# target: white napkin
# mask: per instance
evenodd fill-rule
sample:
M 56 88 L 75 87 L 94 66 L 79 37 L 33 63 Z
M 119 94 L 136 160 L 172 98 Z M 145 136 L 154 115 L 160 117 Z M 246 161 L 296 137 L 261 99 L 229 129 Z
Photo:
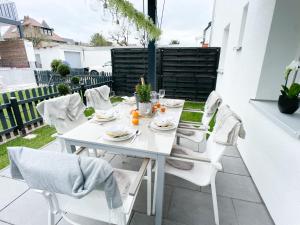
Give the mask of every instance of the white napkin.
M 108 127 L 105 132 L 108 136 L 115 138 L 124 136 L 129 134 L 130 132 L 128 128 L 123 126 L 110 126 L 112 127 Z
M 182 103 L 182 101 L 178 100 L 167 100 L 166 103 L 166 105 L 171 106 L 180 106 Z
M 135 104 L 136 103 L 136 99 L 133 95 L 133 97 L 124 96 L 122 97 L 124 100 L 124 102 L 131 104 Z
M 96 110 L 95 113 L 95 115 L 94 115 L 96 119 L 109 119 L 113 117 L 113 112 L 111 111 L 100 110 Z
M 172 122 L 172 118 L 164 117 L 158 117 L 154 119 L 154 124 L 159 127 L 166 127 L 174 125 L 173 120 Z

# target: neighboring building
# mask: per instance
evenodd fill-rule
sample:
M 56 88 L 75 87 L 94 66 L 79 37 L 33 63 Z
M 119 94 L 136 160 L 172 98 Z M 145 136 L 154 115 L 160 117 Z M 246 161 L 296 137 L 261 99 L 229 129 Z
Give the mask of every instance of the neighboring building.
M 101 68 L 104 64 L 111 60 L 111 51 L 110 51 L 112 47 L 90 47 L 73 45 L 61 44 L 56 46 L 51 47 L 39 48 L 35 48 L 34 50 L 37 63 L 41 69 L 46 70 L 52 69 L 50 66 L 53 59 L 60 59 L 69 63 L 72 68 L 93 67 Z M 107 68 L 103 67 L 104 72 Z
M 245 140 L 239 140 L 238 148 L 260 193 L 276 225 L 300 225 L 300 215 L 300 114 L 299 110 L 293 115 L 281 114 L 277 107 L 277 101 L 284 78 L 283 72 L 288 64 L 294 59 L 300 58 L 300 0 L 233 0 L 229 2 L 222 0 L 215 0 L 210 46 L 221 46 L 221 55 L 216 89 L 222 96 L 227 104 L 242 117 L 247 134 Z M 253 214 L 253 225 L 255 222 L 255 212 L 262 210 L 244 202 L 242 212 Z M 233 181 L 238 185 L 238 181 Z
M 24 16 L 24 19 L 22 23 L 22 27 L 24 35 L 24 38 L 29 40 L 33 42 L 34 47 L 41 47 L 52 46 L 56 44 L 66 43 L 71 41 L 70 39 L 66 40 L 55 33 L 54 34 L 54 29 L 49 26 L 46 22 L 47 21 L 42 21 L 41 23 L 32 18 L 28 16 Z M 18 32 L 18 31 L 15 26 L 10 26 L 8 30 L 6 32 L 3 37 L 7 40 L 11 39 L 15 39 L 19 37 Z

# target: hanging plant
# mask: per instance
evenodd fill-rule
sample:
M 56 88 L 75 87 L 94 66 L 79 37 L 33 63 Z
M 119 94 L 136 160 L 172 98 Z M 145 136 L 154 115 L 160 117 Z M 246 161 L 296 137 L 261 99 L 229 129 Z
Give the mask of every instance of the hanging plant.
M 134 8 L 133 4 L 126 0 L 98 0 L 98 2 L 104 2 L 103 7 L 108 8 L 112 10 L 117 10 L 117 12 L 121 14 L 124 18 L 125 17 L 136 25 L 137 29 L 145 30 L 147 33 L 150 40 L 157 39 L 159 38 L 161 34 L 161 30 L 155 25 L 150 17 L 146 16 L 141 12 L 140 12 Z

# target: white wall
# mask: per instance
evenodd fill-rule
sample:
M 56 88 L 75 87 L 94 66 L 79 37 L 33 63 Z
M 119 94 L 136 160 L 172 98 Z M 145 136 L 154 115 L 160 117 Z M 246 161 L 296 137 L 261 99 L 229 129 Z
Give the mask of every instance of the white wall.
M 281 56 L 280 51 L 286 44 L 289 50 L 296 48 L 294 40 L 298 37 L 296 22 L 292 22 L 292 18 L 300 21 L 295 13 L 300 9 L 298 5 L 300 1 L 288 0 L 265 0 L 231 0 L 229 5 L 226 0 L 216 0 L 212 39 L 212 46 L 221 46 L 224 27 L 230 23 L 230 30 L 228 46 L 224 68 L 224 74 L 218 76 L 217 85 L 217 90 L 228 104 L 242 117 L 247 133 L 246 139 L 239 141 L 238 146 L 242 156 L 261 195 L 272 217 L 277 225 L 300 225 L 300 140 L 291 136 L 253 107 L 249 102 L 250 98 L 261 97 L 272 99 L 278 98 L 278 88 L 283 71 L 282 67 L 293 58 L 296 52 L 292 51 L 288 57 L 286 51 Z M 237 45 L 243 8 L 249 1 L 249 6 L 244 38 L 241 51 L 234 51 L 233 47 Z M 282 26 L 288 26 L 287 21 L 291 21 L 296 37 L 290 36 L 293 32 L 285 33 L 276 32 L 284 16 L 288 17 Z M 275 45 L 277 37 L 282 40 L 282 46 Z M 264 88 L 271 91 L 263 93 Z M 275 55 L 275 59 L 270 59 Z
M 65 56 L 64 51 L 69 51 L 80 52 L 81 54 L 81 63 L 82 67 L 100 66 L 98 67 L 100 67 L 108 61 L 111 61 L 111 48 L 113 47 L 84 47 L 72 45 L 60 45 L 50 48 L 51 47 L 45 48 L 35 49 L 35 54 L 40 54 L 41 59 L 42 67 L 43 70 L 47 70 L 51 69 L 51 61 L 54 59 L 58 59 L 65 60 Z

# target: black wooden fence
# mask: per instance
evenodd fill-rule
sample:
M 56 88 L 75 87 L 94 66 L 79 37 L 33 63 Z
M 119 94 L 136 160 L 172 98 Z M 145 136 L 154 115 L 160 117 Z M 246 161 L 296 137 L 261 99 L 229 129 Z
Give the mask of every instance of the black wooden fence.
M 158 88 L 164 88 L 166 91 L 166 97 L 178 98 L 182 98 L 190 100 L 205 100 L 211 91 L 215 89 L 220 52 L 220 48 L 175 48 L 157 48 L 157 76 Z M 139 48 L 117 48 L 111 50 L 113 81 L 113 88 L 117 95 L 124 95 L 133 94 L 135 85 L 139 82 L 139 79 L 142 75 L 147 76 L 147 49 Z
M 12 136 L 25 135 L 27 131 L 39 126 L 43 124 L 42 117 L 38 113 L 36 109 L 36 105 L 40 102 L 47 99 L 52 98 L 59 96 L 56 84 L 51 86 L 40 87 L 32 89 L 22 90 L 14 92 L 0 94 L 0 142 L 1 142 L 12 137 Z M 72 86 L 72 92 L 78 92 L 82 97 L 85 103 L 84 93 L 86 89 L 97 87 L 103 85 L 107 85 L 112 86 L 112 80 L 110 75 L 110 78 L 102 82 L 95 83 L 77 86 Z
M 72 73 L 72 74 L 65 77 L 63 77 L 48 70 L 43 70 L 45 71 L 34 71 L 36 82 L 38 86 L 43 85 L 41 86 L 54 85 L 61 83 L 71 83 L 71 79 L 75 76 L 79 78 L 81 83 L 86 85 L 90 85 L 108 81 L 112 79 L 112 77 L 111 79 L 112 74 L 107 72 L 102 72 L 98 75 L 92 75 L 81 73 L 83 74 Z

